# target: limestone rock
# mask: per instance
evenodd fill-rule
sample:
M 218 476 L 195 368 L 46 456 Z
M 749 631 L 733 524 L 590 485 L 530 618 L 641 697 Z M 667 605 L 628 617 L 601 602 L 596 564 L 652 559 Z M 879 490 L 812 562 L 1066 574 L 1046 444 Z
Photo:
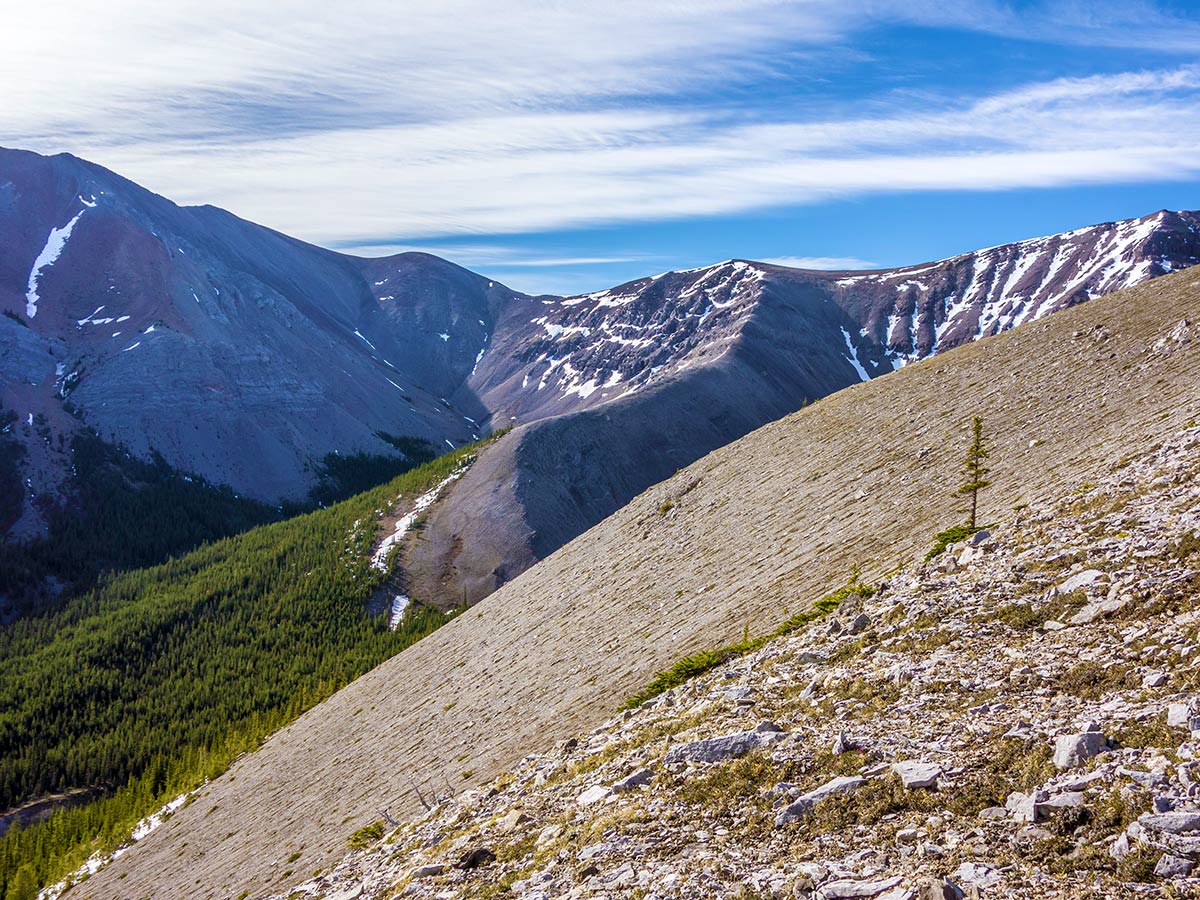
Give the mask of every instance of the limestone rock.
M 742 732 L 678 745 L 669 750 L 665 758 L 666 764 L 685 763 L 710 763 L 719 762 L 743 756 L 750 751 L 769 745 L 783 736 L 779 731 L 755 731 Z
M 942 773 L 942 768 L 939 764 L 914 761 L 895 763 L 891 768 L 894 773 L 900 777 L 903 785 L 907 789 L 916 789 L 921 788 L 936 789 L 938 785 L 938 780 Z
M 839 880 L 826 883 L 819 888 L 816 895 L 821 900 L 857 900 L 857 898 L 874 898 L 899 885 L 902 880 L 899 876 L 887 879 L 858 881 L 850 880 Z
M 849 792 L 865 784 L 865 779 L 855 776 L 840 776 L 802 795 L 786 807 L 776 816 L 775 825 L 780 826 L 799 821 L 808 815 L 817 804 L 830 797 Z
M 643 786 L 649 785 L 654 777 L 653 769 L 643 768 L 612 785 L 612 790 L 617 793 L 627 792 Z
M 411 871 L 410 877 L 414 879 L 420 879 L 442 875 L 446 870 L 446 866 L 442 864 L 428 864 L 417 867 Z
M 1169 854 L 1164 854 L 1158 861 L 1154 868 L 1154 874 L 1161 878 L 1181 878 L 1188 877 L 1196 866 L 1192 861 Z
M 1056 590 L 1061 594 L 1069 593 L 1093 585 L 1105 576 L 1104 572 L 1094 569 L 1086 569 L 1073 575 L 1057 586 Z
M 1182 702 L 1169 704 L 1167 708 L 1167 724 L 1171 727 L 1188 727 L 1192 715 L 1193 707 L 1192 703 Z
M 593 785 L 581 793 L 576 799 L 577 806 L 590 806 L 607 800 L 614 793 L 611 788 L 601 785 Z
M 1154 831 L 1167 832 L 1173 834 L 1181 834 L 1200 831 L 1200 811 L 1177 811 L 1171 812 L 1142 815 L 1138 820 L 1142 827 Z
M 1074 768 L 1104 750 L 1107 742 L 1104 734 L 1098 731 L 1087 731 L 1082 733 L 1061 735 L 1055 739 L 1054 763 L 1057 768 L 1062 769 Z

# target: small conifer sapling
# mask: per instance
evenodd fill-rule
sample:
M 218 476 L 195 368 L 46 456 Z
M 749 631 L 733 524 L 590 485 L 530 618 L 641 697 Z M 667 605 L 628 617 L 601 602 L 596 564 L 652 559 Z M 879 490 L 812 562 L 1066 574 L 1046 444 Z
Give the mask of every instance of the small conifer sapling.
M 970 506 L 967 527 L 973 531 L 977 529 L 976 519 L 977 515 L 978 492 L 992 483 L 986 477 L 990 470 L 985 463 L 990 453 L 983 436 L 982 419 L 975 415 L 972 420 L 972 440 L 967 452 L 964 467 L 965 480 L 956 491 L 956 496 L 970 496 Z

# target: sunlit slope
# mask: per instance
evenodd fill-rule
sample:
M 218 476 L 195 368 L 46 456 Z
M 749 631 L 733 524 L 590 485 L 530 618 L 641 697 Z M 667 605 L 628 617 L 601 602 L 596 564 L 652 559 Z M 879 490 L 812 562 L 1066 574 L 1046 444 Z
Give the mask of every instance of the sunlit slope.
M 555 739 L 580 734 L 601 721 L 655 672 L 691 650 L 769 628 L 843 580 L 853 563 L 874 576 L 925 550 L 934 532 L 959 520 L 956 486 L 970 417 L 979 414 L 993 443 L 992 486 L 982 495 L 982 517 L 1085 479 L 1200 416 L 1200 328 L 1200 277 L 1187 271 L 1068 310 L 838 393 L 709 455 L 651 489 L 459 618 L 336 694 L 244 759 L 157 832 L 77 890 L 82 897 L 232 897 L 278 890 L 341 858 L 349 834 L 387 810 L 397 816 L 416 808 L 413 782 L 439 789 L 469 787 Z

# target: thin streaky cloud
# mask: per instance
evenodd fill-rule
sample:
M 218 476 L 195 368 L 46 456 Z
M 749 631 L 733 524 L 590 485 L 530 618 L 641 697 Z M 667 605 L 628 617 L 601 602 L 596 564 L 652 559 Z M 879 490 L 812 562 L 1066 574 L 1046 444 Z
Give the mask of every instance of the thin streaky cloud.
M 878 264 L 872 261 L 851 257 L 800 256 L 782 256 L 765 258 L 757 261 L 791 268 L 832 271 L 853 270 L 864 270 L 878 268 Z
M 1086 79 L 1058 79 L 951 104 L 896 106 L 883 116 L 759 124 L 694 110 L 655 109 L 533 113 L 407 126 L 349 129 L 247 142 L 211 142 L 195 148 L 181 142 L 96 148 L 99 160 L 185 202 L 217 202 L 253 219 L 320 243 L 356 248 L 380 244 L 378 234 L 423 237 L 526 233 L 625 222 L 682 219 L 882 193 L 1056 187 L 1121 181 L 1186 179 L 1200 174 L 1200 79 L 1194 66 L 1155 72 L 1122 73 Z
M 1200 20 L 1146 0 L 1015 3 L 998 0 L 683 0 L 495 4 L 477 0 L 447 0 L 434 4 L 363 0 L 351 14 L 319 0 L 294 0 L 283 6 L 258 0 L 113 0 L 47 0 L 8 11 L 0 41 L 0 142 L 46 152 L 69 151 L 97 161 L 183 203 L 210 203 L 315 242 L 367 254 L 426 239 L 441 240 L 692 219 L 898 192 L 984 191 L 1197 178 L 1200 137 Z M 1026 76 L 964 84 L 949 79 L 903 91 L 890 82 L 861 90 L 845 85 L 871 66 L 871 40 L 899 27 L 955 32 L 941 44 L 951 56 L 958 42 L 1014 41 L 1031 52 L 1043 45 L 1110 48 L 1085 67 Z M 534 271 L 627 262 L 608 248 L 559 246 L 548 252 L 471 254 L 447 240 L 448 255 L 467 264 Z M 786 97 L 765 111 L 746 100 L 760 95 Z M 1115 50 L 1139 51 L 1137 65 Z

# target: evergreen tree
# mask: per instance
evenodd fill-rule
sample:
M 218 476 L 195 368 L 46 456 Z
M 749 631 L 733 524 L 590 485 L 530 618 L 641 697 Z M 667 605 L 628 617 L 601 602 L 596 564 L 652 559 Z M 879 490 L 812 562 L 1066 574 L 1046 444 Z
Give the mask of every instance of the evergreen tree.
M 20 867 L 13 878 L 9 883 L 5 895 L 5 900 L 36 900 L 38 892 L 38 882 L 31 866 L 27 864 Z
M 956 491 L 956 496 L 970 496 L 970 506 L 967 527 L 973 531 L 977 529 L 977 510 L 978 492 L 990 485 L 991 481 L 985 477 L 991 470 L 984 464 L 990 453 L 983 436 L 982 421 L 981 417 L 975 415 L 972 420 L 972 439 L 965 458 L 964 471 L 965 480 Z

